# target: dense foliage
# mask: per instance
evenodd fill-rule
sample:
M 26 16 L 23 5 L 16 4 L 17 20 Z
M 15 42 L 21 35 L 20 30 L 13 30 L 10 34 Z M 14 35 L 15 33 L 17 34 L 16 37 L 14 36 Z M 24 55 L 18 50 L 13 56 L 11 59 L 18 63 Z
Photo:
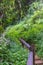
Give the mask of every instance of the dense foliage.
M 1 0 L 0 3 L 0 65 L 26 65 L 27 61 L 28 53 L 28 51 L 25 47 L 23 48 L 19 40 L 21 38 L 23 38 L 25 41 L 30 43 L 31 45 L 32 43 L 35 44 L 35 50 L 37 55 L 42 59 L 43 59 L 43 2 L 42 1 L 33 3 L 30 5 L 29 6 L 30 2 L 35 1 L 33 0 Z M 4 31 L 5 27 L 6 29 L 4 33 Z M 10 27 L 7 27 L 8 26 Z
M 7 37 L 14 41 L 16 40 L 16 43 L 18 39 L 19 41 L 19 38 L 22 38 L 26 40 L 26 41 L 32 43 L 30 44 L 34 43 L 36 46 L 36 51 L 39 56 L 43 59 L 43 7 L 41 7 L 41 8 L 35 11 L 34 11 L 33 15 L 29 16 L 31 17 L 24 20 L 26 21 L 20 23 L 17 25 L 10 27 L 8 27 L 6 33 L 6 37 Z
M 4 38 L 0 37 L 0 65 L 26 65 L 27 62 L 28 52 L 26 49 L 22 48 L 23 47 L 19 44 L 18 46 L 18 43 L 15 43 L 9 40 L 7 40 Z M 24 54 L 25 54 L 25 55 L 24 56 Z
M 29 5 L 28 5 L 31 1 L 32 0 L 27 1 L 29 0 L 4 0 L 0 1 L 0 24 L 2 29 L 2 27 L 5 28 L 10 25 L 14 24 L 19 23 L 18 20 L 20 20 L 26 15 L 27 11 L 27 10 L 29 7 Z M 0 29 L 0 31 L 1 31 L 1 30 Z

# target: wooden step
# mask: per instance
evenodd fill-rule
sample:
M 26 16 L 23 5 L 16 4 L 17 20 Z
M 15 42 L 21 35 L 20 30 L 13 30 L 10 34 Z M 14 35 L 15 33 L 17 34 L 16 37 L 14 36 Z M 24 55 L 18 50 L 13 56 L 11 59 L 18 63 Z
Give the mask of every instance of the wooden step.
M 41 64 L 39 65 L 43 64 L 43 61 L 41 60 L 37 60 L 36 59 L 35 64 Z
M 36 54 L 35 56 L 35 60 L 40 60 L 40 59 Z

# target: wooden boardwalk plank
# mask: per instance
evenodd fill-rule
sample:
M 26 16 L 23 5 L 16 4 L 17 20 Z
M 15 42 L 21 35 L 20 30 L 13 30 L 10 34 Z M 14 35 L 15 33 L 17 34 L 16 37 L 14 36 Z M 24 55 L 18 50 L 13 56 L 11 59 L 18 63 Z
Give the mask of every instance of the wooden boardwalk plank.
M 40 59 L 36 54 L 35 56 L 35 60 L 40 60 Z
M 41 60 L 37 60 L 36 59 L 35 64 L 43 64 L 43 61 Z

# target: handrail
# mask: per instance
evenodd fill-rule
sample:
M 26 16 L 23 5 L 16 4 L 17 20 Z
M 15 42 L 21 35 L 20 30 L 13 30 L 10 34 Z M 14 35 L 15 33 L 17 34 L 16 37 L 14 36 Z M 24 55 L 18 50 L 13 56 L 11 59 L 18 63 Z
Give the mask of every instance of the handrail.
M 34 45 L 31 45 L 23 40 L 23 39 L 20 38 L 20 42 L 27 47 L 30 51 L 27 63 L 27 65 L 35 65 L 35 56 Z
M 33 45 L 31 45 L 22 39 L 21 38 L 19 39 L 22 44 L 23 45 L 24 45 L 31 51 L 33 51 Z

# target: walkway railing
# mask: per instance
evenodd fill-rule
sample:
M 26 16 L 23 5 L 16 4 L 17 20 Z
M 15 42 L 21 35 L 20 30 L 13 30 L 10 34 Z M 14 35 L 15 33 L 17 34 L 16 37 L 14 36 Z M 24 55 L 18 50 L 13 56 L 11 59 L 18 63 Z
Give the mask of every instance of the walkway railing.
M 20 41 L 24 47 L 24 44 L 29 50 L 30 52 L 28 58 L 27 65 L 36 65 L 34 64 L 39 65 L 43 65 L 43 61 L 38 58 L 38 56 L 36 54 L 37 57 L 35 57 L 35 48 L 34 44 L 31 45 L 23 40 L 24 39 L 20 39 Z

